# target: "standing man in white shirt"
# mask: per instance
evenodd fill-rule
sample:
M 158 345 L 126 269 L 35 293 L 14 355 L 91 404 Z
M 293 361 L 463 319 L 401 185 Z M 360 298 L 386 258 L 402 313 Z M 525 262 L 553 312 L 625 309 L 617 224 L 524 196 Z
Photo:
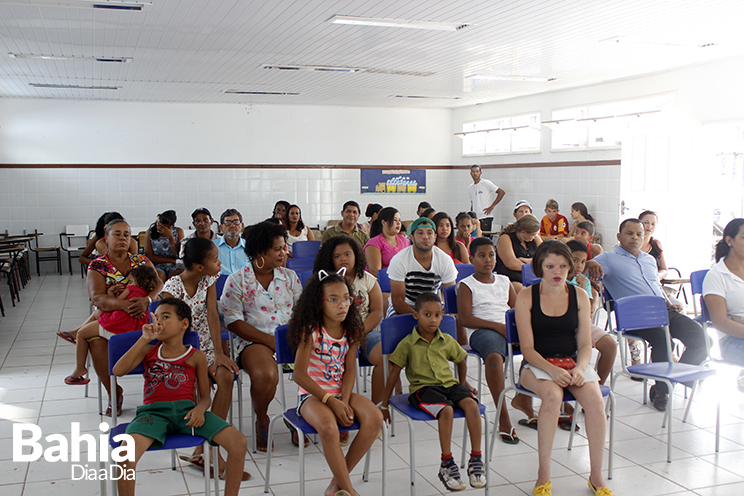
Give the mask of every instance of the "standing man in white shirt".
M 475 165 L 471 166 L 470 172 L 473 182 L 468 188 L 472 211 L 476 213 L 481 226 L 481 231 L 491 231 L 493 217 L 492 212 L 494 208 L 504 197 L 505 191 L 497 186 L 492 182 L 486 179 L 481 178 L 482 173 L 480 165 Z

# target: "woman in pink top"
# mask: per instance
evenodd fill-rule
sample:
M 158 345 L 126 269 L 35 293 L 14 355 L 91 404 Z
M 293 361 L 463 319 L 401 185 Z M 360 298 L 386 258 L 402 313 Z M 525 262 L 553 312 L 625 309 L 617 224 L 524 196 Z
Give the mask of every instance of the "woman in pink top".
M 372 223 L 370 231 L 370 240 L 364 245 L 364 251 L 367 262 L 367 271 L 376 277 L 378 271 L 382 269 L 386 269 L 394 255 L 410 245 L 410 241 L 406 236 L 399 234 L 401 226 L 401 218 L 398 210 L 392 207 L 386 207 L 380 211 L 376 220 Z

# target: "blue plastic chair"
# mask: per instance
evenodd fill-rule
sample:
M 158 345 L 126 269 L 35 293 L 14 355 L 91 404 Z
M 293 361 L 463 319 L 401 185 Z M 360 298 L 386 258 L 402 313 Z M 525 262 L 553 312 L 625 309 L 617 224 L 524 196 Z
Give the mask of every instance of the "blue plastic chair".
M 383 319 L 381 324 L 382 342 L 382 351 L 385 362 L 384 370 L 386 384 L 388 379 L 388 357 L 395 349 L 401 340 L 411 333 L 417 321 L 411 314 L 397 315 Z M 412 406 L 408 400 L 408 394 L 400 394 L 390 398 L 389 405 L 396 411 L 400 412 L 408 422 L 409 434 L 410 470 L 411 496 L 415 496 L 416 481 L 415 462 L 415 436 L 414 421 L 431 421 L 435 420 L 427 413 Z M 445 315 L 439 329 L 456 339 L 456 327 L 455 318 L 450 315 Z M 489 439 L 488 432 L 489 424 L 486 414 L 486 407 L 479 403 L 479 410 L 484 419 L 485 451 L 489 450 Z M 489 494 L 490 477 L 488 457 L 485 461 L 485 470 L 489 482 L 485 486 L 485 494 Z M 454 408 L 454 419 L 464 418 L 464 411 Z
M 697 318 L 702 310 L 702 304 L 700 310 L 698 307 L 698 303 L 704 303 L 702 300 L 703 286 L 703 282 L 710 269 L 705 269 L 703 270 L 699 270 L 691 273 L 690 277 L 690 281 L 692 292 L 693 307 L 696 318 Z M 703 319 L 704 323 L 707 319 Z
M 532 263 L 528 263 L 523 265 L 521 270 L 522 276 L 522 283 L 524 287 L 528 287 L 532 285 L 541 281 L 541 278 L 536 277 L 532 268 Z
M 142 336 L 142 331 L 135 331 L 112 336 L 109 340 L 109 371 L 111 378 L 113 391 L 117 390 L 117 377 L 113 373 L 113 367 L 117 362 Z M 192 448 L 200 445 L 204 445 L 204 453 L 209 453 L 209 443 L 204 437 L 180 434 L 167 435 L 164 445 L 159 448 L 151 448 L 147 451 L 154 451 L 171 450 L 172 471 L 176 469 L 176 449 Z M 109 443 L 113 449 L 118 447 L 119 443 L 113 440 L 115 436 L 125 433 L 128 423 L 117 424 L 116 408 L 112 408 L 112 428 L 109 435 Z M 199 338 L 197 332 L 191 331 L 184 336 L 184 344 L 199 349 Z M 205 463 L 204 471 L 205 495 L 210 495 L 210 463 Z M 144 361 L 126 375 L 139 375 L 144 374 Z M 215 472 L 218 472 L 218 450 L 213 451 L 212 465 Z M 219 495 L 219 477 L 214 477 L 215 494 Z M 117 493 L 116 481 L 112 480 L 112 495 Z M 102 482 L 102 494 L 105 494 L 105 482 Z M 156 344 L 155 340 L 149 344 Z
M 305 288 L 312 278 L 313 274 L 313 273 L 312 269 L 308 271 L 304 271 L 299 273 L 299 277 L 302 287 Z
M 380 286 L 382 293 L 390 293 L 391 291 L 390 284 L 390 280 L 388 276 L 388 269 L 386 268 L 378 271 L 377 275 L 378 283 Z
M 641 377 L 647 380 L 651 379 L 667 384 L 669 395 L 662 428 L 668 422 L 667 433 L 668 442 L 667 455 L 667 461 L 671 463 L 673 425 L 672 420 L 674 394 L 673 387 L 675 383 L 695 382 L 695 389 L 698 381 L 714 376 L 716 371 L 702 366 L 670 362 L 658 362 L 627 366 L 625 354 L 625 345 L 620 345 L 622 370 L 619 374 Z M 661 327 L 665 328 L 668 357 L 672 357 L 668 317 L 666 302 L 664 297 L 640 295 L 621 298 L 615 301 L 614 307 L 617 329 L 620 339 L 626 339 L 626 333 L 639 330 Z M 717 433 L 719 428 L 720 403 L 719 401 L 717 416 Z M 612 377 L 612 385 L 613 391 L 618 374 Z M 718 434 L 715 446 L 718 448 Z M 644 405 L 646 400 L 644 390 Z
M 298 431 L 300 464 L 299 480 L 300 484 L 300 496 L 305 496 L 305 482 L 304 443 L 299 433 L 304 435 L 317 434 L 317 431 L 298 414 L 295 407 L 287 408 L 284 401 L 285 396 L 282 364 L 294 364 L 295 358 L 287 339 L 288 325 L 283 325 L 276 328 L 274 335 L 276 352 L 275 353 L 279 376 L 280 401 L 282 405 L 282 413 L 274 416 L 270 419 L 267 446 L 272 446 L 275 425 L 277 420 L 284 418 Z M 385 496 L 386 484 L 386 463 L 387 441 L 386 428 L 383 423 L 382 480 L 382 495 Z M 272 449 L 267 450 L 266 473 L 264 492 L 268 494 L 270 480 Z M 366 456 L 363 480 L 368 481 L 371 447 Z M 360 426 L 356 420 L 350 427 L 339 426 L 339 431 L 344 432 L 358 430 Z
M 307 271 L 312 271 L 315 259 L 314 257 L 306 257 L 300 258 L 298 257 L 287 260 L 287 268 L 299 273 Z
M 507 370 L 504 377 L 508 377 L 509 382 L 498 398 L 496 408 L 496 416 L 500 412 L 506 393 L 511 390 L 525 394 L 535 398 L 540 397 L 530 390 L 523 387 L 517 379 L 513 361 L 514 357 L 521 355 L 521 351 L 514 346 L 519 344 L 519 338 L 514 309 L 509 309 L 506 313 L 507 350 L 508 354 L 505 361 Z M 600 385 L 602 396 L 609 398 L 610 430 L 608 466 L 608 479 L 612 479 L 614 452 L 615 397 L 610 387 L 604 385 Z M 571 450 L 578 415 L 574 412 L 567 450 Z M 566 389 L 564 389 L 563 402 L 576 401 L 575 397 Z M 496 431 L 494 430 L 491 443 L 492 451 L 495 440 Z M 494 420 L 497 422 L 498 416 Z
M 458 282 L 474 274 L 475 270 L 473 264 L 456 264 L 455 267 L 457 271 L 457 275 L 456 282 Z
M 221 274 L 215 283 L 215 285 L 217 293 L 217 300 L 220 300 L 223 293 L 224 287 L 226 281 L 229 276 L 225 274 Z
M 321 241 L 297 241 L 292 244 L 292 254 L 293 258 L 315 258 L 319 250 L 321 245 Z

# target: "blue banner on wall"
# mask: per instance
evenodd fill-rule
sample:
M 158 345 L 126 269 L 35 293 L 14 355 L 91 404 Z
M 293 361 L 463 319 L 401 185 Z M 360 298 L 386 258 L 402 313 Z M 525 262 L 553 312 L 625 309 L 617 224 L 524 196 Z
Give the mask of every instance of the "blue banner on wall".
M 391 169 L 361 169 L 361 193 L 396 194 L 421 194 L 426 193 L 426 170 L 422 169 Z

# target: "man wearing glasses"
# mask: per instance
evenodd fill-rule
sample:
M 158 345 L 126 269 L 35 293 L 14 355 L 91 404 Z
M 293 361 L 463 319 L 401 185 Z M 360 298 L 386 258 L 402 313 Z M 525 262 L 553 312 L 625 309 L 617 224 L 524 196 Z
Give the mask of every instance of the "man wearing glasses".
M 248 264 L 248 258 L 244 251 L 245 245 L 245 241 L 241 235 L 244 228 L 242 216 L 236 209 L 228 209 L 220 216 L 220 226 L 223 236 L 213 240 L 219 251 L 219 258 L 221 262 L 221 273 L 229 275 Z

